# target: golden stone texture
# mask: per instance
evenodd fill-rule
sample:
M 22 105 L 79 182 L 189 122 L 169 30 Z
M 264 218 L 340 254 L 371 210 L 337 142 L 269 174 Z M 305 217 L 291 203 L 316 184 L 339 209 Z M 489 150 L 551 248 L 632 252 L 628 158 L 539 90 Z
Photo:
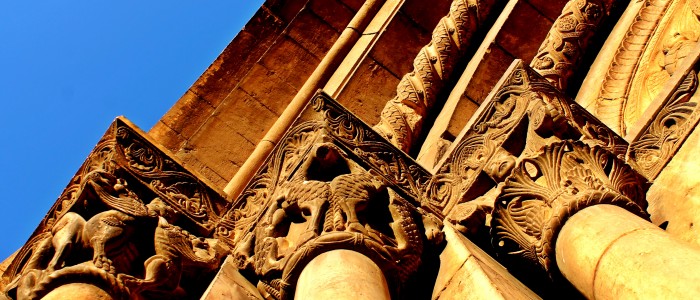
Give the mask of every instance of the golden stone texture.
M 699 129 L 700 5 L 697 0 L 555 0 L 289 0 L 269 0 L 262 6 L 222 53 L 147 134 L 120 116 L 97 144 L 24 246 L 0 264 L 0 299 L 441 299 L 698 298 L 700 273 L 700 133 Z

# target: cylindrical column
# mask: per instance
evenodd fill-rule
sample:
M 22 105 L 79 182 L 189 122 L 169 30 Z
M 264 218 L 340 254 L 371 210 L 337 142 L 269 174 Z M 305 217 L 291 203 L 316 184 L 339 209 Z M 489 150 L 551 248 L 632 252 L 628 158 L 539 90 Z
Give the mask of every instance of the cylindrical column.
M 391 299 L 386 280 L 380 268 L 369 258 L 355 251 L 341 249 L 323 253 L 311 260 L 301 273 L 296 285 L 295 299 L 316 300 L 324 300 L 328 299 L 339 300 L 347 299 L 352 300 L 372 300 Z
M 661 229 L 618 206 L 604 204 L 588 207 L 574 214 L 564 225 L 558 237 L 555 250 L 557 265 L 563 275 L 589 299 L 628 299 L 632 298 L 657 299 L 700 299 L 700 249 L 674 238 Z

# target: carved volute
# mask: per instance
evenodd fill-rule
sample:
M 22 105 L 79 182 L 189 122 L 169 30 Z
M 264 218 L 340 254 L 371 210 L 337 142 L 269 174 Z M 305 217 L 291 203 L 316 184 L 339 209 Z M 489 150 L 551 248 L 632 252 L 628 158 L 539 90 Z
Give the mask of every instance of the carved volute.
M 627 143 L 594 117 L 567 97 L 544 78 L 520 60 L 516 60 L 499 82 L 494 93 L 488 97 L 480 110 L 476 113 L 456 140 L 431 183 L 431 197 L 445 203 L 443 212 L 452 223 L 474 223 L 470 218 L 477 217 L 482 227 L 487 217 L 478 211 L 490 212 L 496 197 L 504 181 L 523 158 L 537 155 L 543 146 L 562 140 L 580 140 L 590 145 L 598 145 L 623 158 L 627 148 Z
M 432 183 L 437 183 L 436 179 L 443 179 L 441 186 L 448 191 L 443 193 L 448 221 L 456 225 L 459 230 L 470 236 L 490 230 L 493 246 L 504 260 L 526 261 L 539 265 L 548 272 L 552 270 L 553 245 L 558 231 L 568 217 L 580 209 L 597 204 L 615 204 L 647 219 L 645 195 L 648 182 L 624 161 L 628 145 L 623 139 L 567 97 L 544 78 L 520 61 L 515 61 L 498 84 L 497 89 L 486 101 L 459 137 Z

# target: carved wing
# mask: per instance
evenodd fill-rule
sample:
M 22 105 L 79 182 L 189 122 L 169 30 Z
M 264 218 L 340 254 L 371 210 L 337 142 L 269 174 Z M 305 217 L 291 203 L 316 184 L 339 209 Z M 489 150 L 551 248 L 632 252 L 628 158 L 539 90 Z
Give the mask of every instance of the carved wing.
M 119 193 L 118 197 L 111 194 L 115 192 L 112 184 L 116 184 L 116 178 L 111 174 L 100 172 L 96 172 L 89 175 L 86 184 L 92 187 L 100 201 L 109 207 L 135 217 L 144 217 L 149 216 L 147 207 L 145 205 L 135 194 L 124 187 L 124 191 Z

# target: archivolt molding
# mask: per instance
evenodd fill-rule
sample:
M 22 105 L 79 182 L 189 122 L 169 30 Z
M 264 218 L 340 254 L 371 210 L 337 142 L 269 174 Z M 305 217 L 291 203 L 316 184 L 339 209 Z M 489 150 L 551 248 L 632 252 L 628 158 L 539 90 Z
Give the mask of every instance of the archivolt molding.
M 603 80 L 595 105 L 591 106 L 591 111 L 614 130 L 622 135 L 626 134 L 629 126 L 636 123 L 665 84 L 671 77 L 679 64 L 698 40 L 700 28 L 697 5 L 693 0 L 648 0 L 643 5 L 618 48 Z

